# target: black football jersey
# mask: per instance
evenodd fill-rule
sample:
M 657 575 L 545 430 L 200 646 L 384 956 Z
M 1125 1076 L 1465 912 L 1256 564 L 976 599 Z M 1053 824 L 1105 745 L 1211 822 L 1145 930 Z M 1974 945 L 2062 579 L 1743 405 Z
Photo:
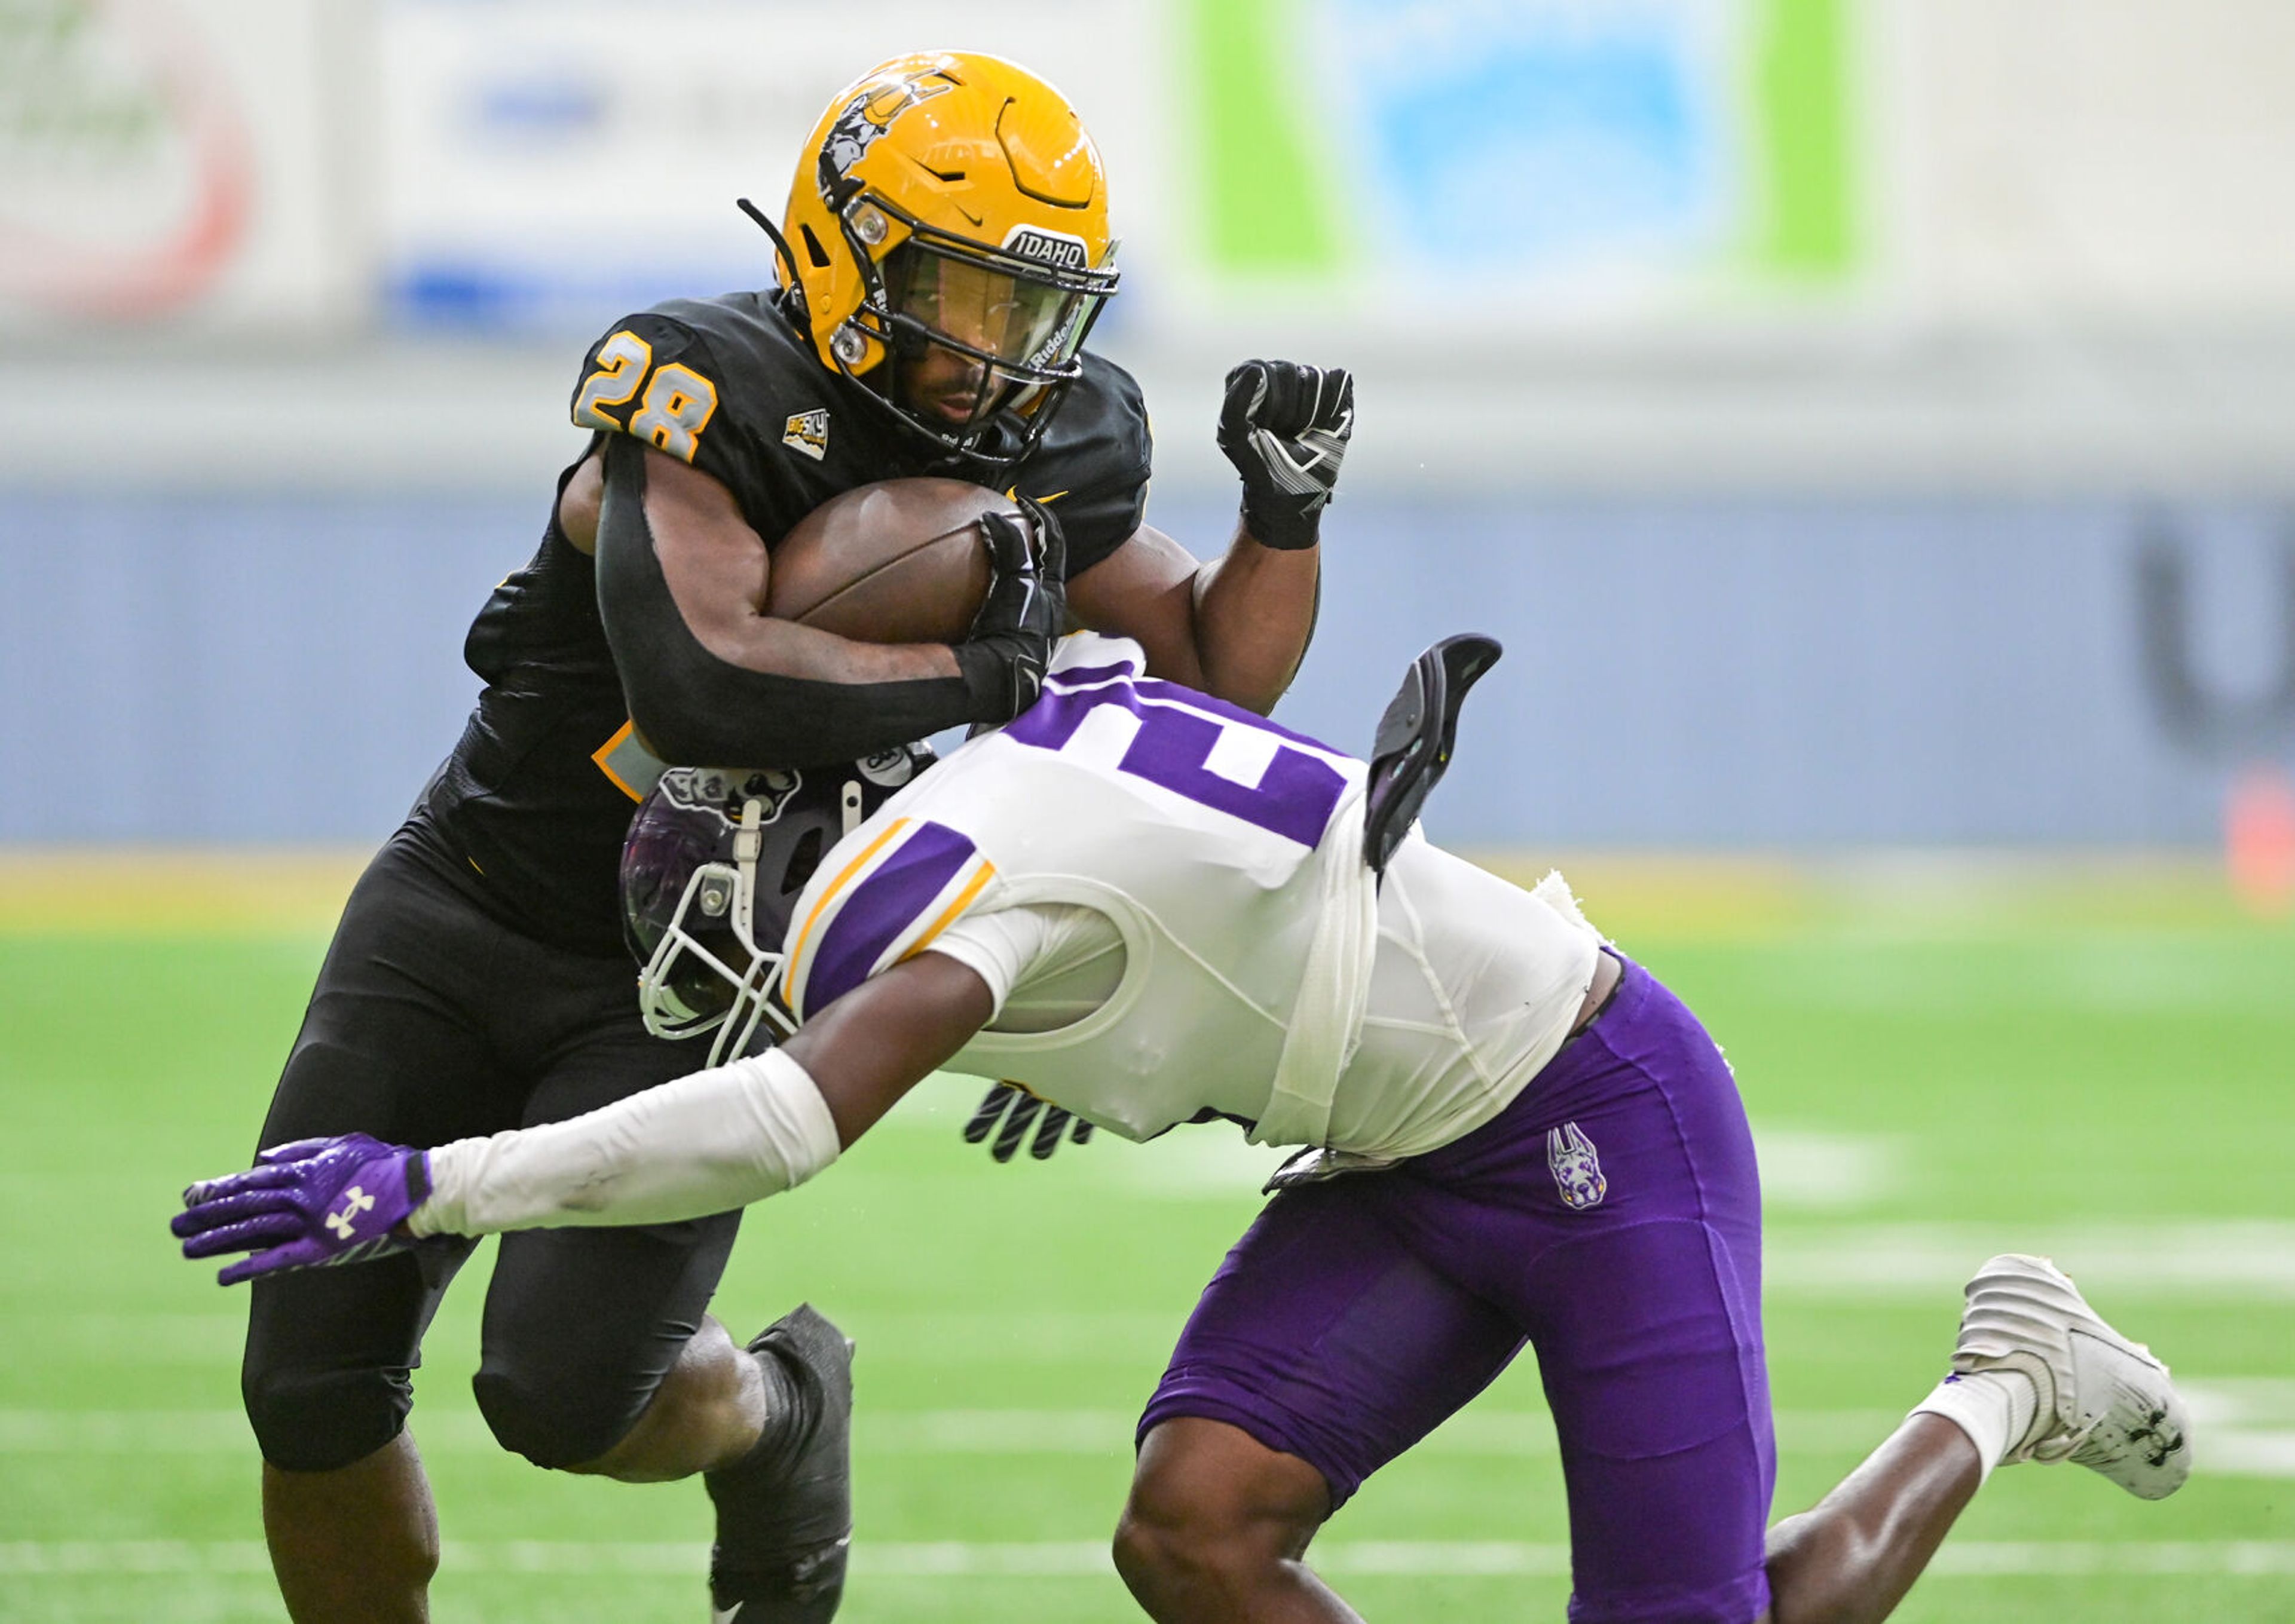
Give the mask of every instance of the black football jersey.
M 475 895 L 507 924 L 554 945 L 608 955 L 622 952 L 617 886 L 618 855 L 630 818 L 659 766 L 635 743 L 599 611 L 594 563 L 561 533 L 554 497 L 543 542 L 532 561 L 497 586 L 466 638 L 465 660 L 486 684 L 461 739 L 419 803 L 417 816 L 469 872 Z M 924 474 L 964 477 L 935 459 L 927 442 L 888 420 L 879 401 L 823 367 L 772 296 L 739 292 L 707 300 L 675 300 L 617 323 L 591 349 L 572 399 L 575 421 L 599 435 L 626 432 L 690 463 L 724 484 L 769 549 L 813 508 L 862 483 Z M 1048 502 L 1063 522 L 1071 577 L 1105 559 L 1141 523 L 1151 460 L 1147 418 L 1136 382 L 1118 366 L 1085 353 L 1082 377 L 1067 391 L 1042 438 L 1007 482 L 1016 493 Z

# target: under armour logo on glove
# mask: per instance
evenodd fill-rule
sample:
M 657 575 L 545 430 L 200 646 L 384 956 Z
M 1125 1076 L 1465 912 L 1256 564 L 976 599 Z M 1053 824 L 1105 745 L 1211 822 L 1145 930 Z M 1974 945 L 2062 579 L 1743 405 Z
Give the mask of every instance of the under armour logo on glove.
M 406 1221 L 429 1196 L 431 1187 L 427 1153 L 355 1133 L 298 1141 L 265 1149 L 252 1169 L 193 1185 L 184 1193 L 184 1209 L 170 1220 L 185 1257 L 196 1259 L 237 1253 L 252 1253 L 222 1269 L 217 1278 L 225 1285 L 272 1272 L 354 1262 L 417 1245 Z
M 347 1242 L 354 1236 L 355 1218 L 362 1212 L 372 1210 L 377 1204 L 373 1197 L 366 1195 L 360 1187 L 354 1186 L 346 1192 L 344 1210 L 339 1213 L 331 1212 L 326 1219 L 327 1227 Z
M 1220 448 L 1241 477 L 1245 488 L 1242 506 L 1246 529 L 1262 544 L 1278 550 L 1301 550 L 1317 543 L 1320 512 L 1332 498 L 1354 421 L 1353 379 L 1346 369 L 1321 369 L 1287 362 L 1251 360 L 1229 371 L 1216 437 Z

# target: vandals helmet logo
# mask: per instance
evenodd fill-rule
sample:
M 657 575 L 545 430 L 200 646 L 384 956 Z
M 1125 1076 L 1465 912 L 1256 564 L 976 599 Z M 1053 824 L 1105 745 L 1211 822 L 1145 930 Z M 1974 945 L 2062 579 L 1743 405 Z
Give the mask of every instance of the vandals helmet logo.
M 1564 1203 L 1572 1210 L 1584 1211 L 1601 1204 L 1606 1194 L 1606 1179 L 1601 1168 L 1596 1146 L 1573 1121 L 1548 1132 L 1548 1164 Z
M 870 84 L 837 115 L 820 147 L 817 180 L 822 199 L 834 208 L 843 205 L 849 175 L 902 112 L 922 102 L 955 88 L 949 80 L 922 72 Z
M 772 822 L 802 785 L 802 777 L 793 770 L 780 768 L 747 771 L 711 768 L 674 768 L 665 773 L 658 787 L 663 802 L 686 811 L 703 812 L 730 830 L 737 825 L 744 802 L 760 802 L 760 822 Z

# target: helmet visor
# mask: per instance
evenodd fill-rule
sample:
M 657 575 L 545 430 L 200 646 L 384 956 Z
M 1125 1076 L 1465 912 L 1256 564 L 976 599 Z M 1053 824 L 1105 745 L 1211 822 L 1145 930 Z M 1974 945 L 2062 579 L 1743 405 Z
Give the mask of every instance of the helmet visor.
M 1073 357 L 1087 311 L 1098 301 L 1092 295 L 940 251 L 923 242 L 911 242 L 889 256 L 886 269 L 886 294 L 893 315 L 911 319 L 936 339 L 977 361 L 1022 372 L 1054 371 Z
M 1114 281 L 1114 272 L 1069 273 L 951 242 L 945 248 L 933 234 L 921 231 L 886 257 L 882 268 L 884 314 L 894 356 L 893 394 L 895 404 L 914 420 L 944 436 L 974 430 L 1004 410 L 1027 411 L 1047 392 L 1077 375 L 1076 355 Z

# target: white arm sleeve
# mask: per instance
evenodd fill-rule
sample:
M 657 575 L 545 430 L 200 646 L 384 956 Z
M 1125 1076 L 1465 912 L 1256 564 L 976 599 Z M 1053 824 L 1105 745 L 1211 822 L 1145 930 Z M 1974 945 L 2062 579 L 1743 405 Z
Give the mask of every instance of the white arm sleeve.
M 625 1226 L 692 1219 L 737 1208 L 800 1184 L 836 1159 L 840 1148 L 836 1125 L 813 1079 L 801 1065 L 777 1049 L 674 1081 L 566 1122 L 458 1141 L 429 1152 L 433 1192 L 409 1219 L 412 1233 L 470 1235 L 561 1226 Z

